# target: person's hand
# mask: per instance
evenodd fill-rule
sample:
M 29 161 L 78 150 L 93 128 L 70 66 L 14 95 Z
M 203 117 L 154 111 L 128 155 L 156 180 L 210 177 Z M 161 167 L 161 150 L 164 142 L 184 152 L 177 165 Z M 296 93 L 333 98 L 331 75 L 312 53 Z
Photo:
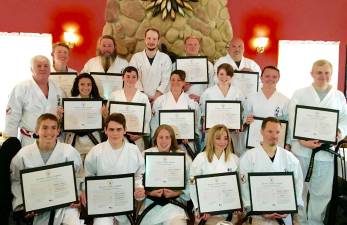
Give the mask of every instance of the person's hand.
M 189 89 L 192 85 L 193 84 L 187 83 L 186 82 L 183 88 L 184 92 L 188 91 Z
M 282 219 L 287 217 L 289 215 L 287 214 L 283 214 L 273 213 L 271 214 L 264 214 L 263 217 L 267 219 Z
M 82 191 L 80 195 L 80 201 L 83 206 L 86 207 L 87 202 L 86 199 L 86 195 L 84 191 Z
M 129 134 L 128 132 L 128 136 L 130 140 L 134 142 L 141 138 L 141 136 L 139 135 Z
M 254 122 L 254 116 L 252 114 L 248 114 L 250 115 L 247 115 L 245 122 L 245 123 L 249 125 Z
M 75 202 L 71 203 L 69 207 L 72 208 L 80 208 L 81 204 L 78 200 L 77 202 Z
M 153 104 L 153 103 L 158 97 L 162 95 L 162 93 L 161 92 L 157 90 L 155 93 L 155 95 L 151 96 L 148 97 L 151 104 Z
M 155 197 L 161 197 L 163 194 L 164 190 L 162 189 L 156 189 L 158 190 L 154 190 L 147 193 L 147 195 L 149 195 Z
M 62 120 L 63 116 L 64 110 L 62 106 L 58 106 L 56 110 L 56 115 L 57 113 L 58 120 Z
M 321 143 L 317 140 L 309 140 L 307 141 L 303 140 L 299 140 L 299 143 L 303 146 L 307 148 L 313 149 L 317 148 L 321 146 Z
M 250 72 L 254 72 L 250 69 L 252 68 L 244 67 L 241 71 Z
M 145 197 L 145 192 L 144 187 L 136 187 L 135 189 L 134 196 L 137 201 L 140 201 L 144 199 Z
M 163 194 L 165 198 L 171 198 L 180 196 L 182 193 L 181 191 L 174 191 L 170 189 L 163 189 Z
M 201 222 L 199 221 L 203 220 L 207 221 L 209 219 L 210 215 L 211 214 L 205 213 L 201 215 L 199 213 L 195 213 L 195 221 L 197 222 Z
M 34 217 L 38 214 L 35 212 L 29 212 L 31 213 L 26 213 L 24 216 L 25 219 L 29 219 Z
M 291 145 L 289 144 L 285 144 L 285 149 L 289 151 L 291 151 Z
M 182 143 L 184 144 L 188 144 L 189 142 L 189 140 L 187 139 L 182 139 Z
M 190 98 L 199 103 L 200 99 L 200 96 L 193 94 L 189 94 L 189 98 Z

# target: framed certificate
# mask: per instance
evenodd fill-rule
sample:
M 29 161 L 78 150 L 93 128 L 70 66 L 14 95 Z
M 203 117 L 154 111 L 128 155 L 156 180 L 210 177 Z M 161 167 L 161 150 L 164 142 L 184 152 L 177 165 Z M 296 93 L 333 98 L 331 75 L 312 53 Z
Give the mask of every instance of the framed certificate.
M 269 172 L 267 173 L 248 173 L 249 187 L 250 193 L 251 211 L 255 214 L 264 214 L 277 213 L 284 214 L 297 213 L 297 205 L 295 188 L 294 181 L 294 176 L 293 172 Z
M 150 189 L 167 188 L 175 190 L 181 190 L 185 189 L 185 180 L 186 176 L 185 169 L 185 153 L 181 152 L 173 153 L 151 152 L 145 152 L 145 164 L 144 185 L 146 189 Z
M 238 71 L 234 71 L 234 74 L 232 78 L 232 84 L 237 87 L 246 95 L 247 95 L 258 92 L 259 84 L 259 73 L 257 72 Z
M 261 129 L 261 125 L 263 121 L 266 118 L 260 117 L 254 117 L 254 121 L 250 124 L 247 131 L 246 146 L 248 149 L 253 148 L 257 146 L 263 139 L 262 140 Z M 286 143 L 288 121 L 282 120 L 280 120 L 281 124 L 281 130 L 280 137 L 278 145 L 284 148 Z
M 195 183 L 200 213 L 208 213 L 213 215 L 229 213 L 235 210 L 242 209 L 242 205 L 238 175 L 236 172 L 230 172 L 226 173 L 221 173 L 205 175 L 195 176 Z
M 103 94 L 106 99 L 108 99 L 111 93 L 117 90 L 119 90 L 123 88 L 123 83 L 122 74 L 118 73 L 110 73 L 94 72 L 90 72 L 90 73 L 93 77 L 95 79 L 96 83 L 98 86 L 100 93 L 104 93 Z
M 20 175 L 24 208 L 27 213 L 33 211 L 37 213 L 65 207 L 78 200 L 74 168 L 74 163 L 71 161 L 51 165 L 21 170 Z
M 178 57 L 176 60 L 176 69 L 182 70 L 186 72 L 186 77 L 185 81 L 188 83 L 197 84 L 205 84 L 209 83 L 208 68 L 208 60 L 206 56 L 192 56 L 190 57 Z
M 94 99 L 72 98 L 63 98 L 64 117 L 63 118 L 63 131 L 90 131 L 101 130 L 103 129 L 102 120 L 101 110 L 103 101 L 102 99 Z
M 56 83 L 64 92 L 66 96 L 70 96 L 71 94 L 71 90 L 76 77 L 77 77 L 77 73 L 75 72 L 53 72 L 51 73 L 50 74 L 49 79 Z
M 144 134 L 145 119 L 146 105 L 147 104 L 141 103 L 122 102 L 116 101 L 110 101 L 109 106 L 109 110 L 110 114 L 115 113 L 121 113 L 126 117 L 127 132 L 134 134 Z
M 241 115 L 241 109 L 242 111 L 241 105 L 241 101 L 216 101 L 208 100 L 207 102 L 206 100 L 205 111 L 205 128 L 207 129 L 211 128 L 215 125 L 219 124 L 223 124 L 229 129 L 241 129 L 242 124 Z
M 85 185 L 87 204 L 87 215 L 95 217 L 103 217 L 128 214 L 134 212 L 135 208 L 134 192 L 135 188 L 134 175 L 133 173 L 131 174 L 114 175 L 104 176 L 85 177 Z
M 322 142 L 336 144 L 337 141 L 336 136 L 338 129 L 339 112 L 338 110 L 323 108 L 313 107 L 309 106 L 297 105 L 295 111 L 293 138 L 304 140 L 318 140 Z
M 170 125 L 173 129 L 175 133 L 176 137 L 176 139 L 183 139 L 194 140 L 195 136 L 195 111 L 193 110 L 159 110 L 159 125 L 165 124 Z

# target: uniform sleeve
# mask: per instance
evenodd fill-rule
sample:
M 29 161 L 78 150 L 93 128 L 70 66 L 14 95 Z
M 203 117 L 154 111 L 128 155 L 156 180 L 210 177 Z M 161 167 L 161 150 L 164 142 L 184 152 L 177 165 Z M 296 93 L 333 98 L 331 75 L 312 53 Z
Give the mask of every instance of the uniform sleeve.
M 144 164 L 144 160 L 143 156 L 140 151 L 137 147 L 138 146 L 134 146 L 136 147 L 136 153 L 138 161 L 138 168 L 136 172 L 135 173 L 135 187 L 142 187 L 143 185 L 143 176 L 145 169 Z
M 194 177 L 198 175 L 202 175 L 203 173 L 203 168 L 202 168 L 204 153 L 200 153 L 193 161 L 190 168 L 190 179 L 189 186 L 190 192 L 190 197 L 194 205 L 194 208 L 198 208 L 198 203 L 196 189 Z
M 252 167 L 251 158 L 249 154 L 245 154 L 241 157 L 240 162 L 239 170 L 240 172 L 240 177 L 241 189 L 242 199 L 244 207 L 250 207 L 250 201 L 248 183 L 248 173 L 252 171 Z
M 21 187 L 20 176 L 20 170 L 24 169 L 24 167 L 22 159 L 19 153 L 18 155 L 18 152 L 12 160 L 10 165 L 11 179 L 11 189 L 13 196 L 12 204 L 14 212 L 15 211 L 21 210 L 20 209 L 16 210 L 16 208 L 22 205 L 23 203 Z
M 205 106 L 207 98 L 207 94 L 206 91 L 204 91 L 201 96 L 200 99 L 200 104 L 199 102 L 200 110 L 200 114 L 202 117 L 205 116 Z
M 208 68 L 209 82 L 208 87 L 214 86 L 216 84 L 215 79 L 214 71 L 214 67 L 212 63 L 208 61 Z
M 165 54 L 165 59 L 161 67 L 162 71 L 161 76 L 161 80 L 158 88 L 156 89 L 163 94 L 167 92 L 168 88 L 168 84 L 169 82 L 170 76 L 172 69 L 172 64 L 170 58 L 166 55 Z
M 340 131 L 343 139 L 347 134 L 347 106 L 345 98 L 341 92 L 341 95 L 338 97 L 341 99 L 339 99 L 341 107 L 339 111 L 339 123 L 338 128 Z
M 89 59 L 84 66 L 80 73 L 90 73 L 91 71 L 91 65 L 90 67 L 91 63 L 91 59 Z
M 150 122 L 151 130 L 152 131 L 151 134 L 153 137 L 155 131 L 159 125 L 159 111 L 161 107 L 161 96 L 155 100 L 152 107 L 152 117 Z
M 150 123 L 152 116 L 152 112 L 151 105 L 149 101 L 147 96 L 144 96 L 144 100 L 146 105 L 145 124 L 145 131 L 146 133 L 150 133 Z
M 97 158 L 96 149 L 94 146 L 88 153 L 86 157 L 84 162 L 85 176 L 97 176 Z
M 68 145 L 68 146 L 70 153 L 68 157 L 69 160 L 74 162 L 74 168 L 76 173 L 80 172 L 80 171 L 82 168 L 82 161 L 80 155 L 80 154 L 75 148 L 70 145 Z
M 298 103 L 297 99 L 298 99 L 297 95 L 298 96 L 297 92 L 295 92 L 292 97 L 289 103 L 288 110 L 288 121 L 289 125 L 288 130 L 289 136 L 291 139 L 292 142 L 294 140 L 293 135 L 294 122 L 295 114 L 295 110 L 296 106 Z
M 12 92 L 9 99 L 6 110 L 5 123 L 5 127 L 4 134 L 7 136 L 13 137 L 17 137 L 19 125 L 22 117 L 22 114 L 24 106 L 24 101 L 26 94 L 26 88 L 23 86 L 16 86 L 12 91 Z

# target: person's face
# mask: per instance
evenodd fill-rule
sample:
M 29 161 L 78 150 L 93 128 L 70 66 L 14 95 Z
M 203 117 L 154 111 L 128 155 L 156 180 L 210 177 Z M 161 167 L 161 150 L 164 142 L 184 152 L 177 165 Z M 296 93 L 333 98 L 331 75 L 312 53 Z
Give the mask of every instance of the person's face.
M 138 79 L 137 73 L 134 71 L 130 71 L 132 72 L 126 72 L 123 77 L 125 87 L 126 86 L 131 87 L 135 87 L 136 83 L 137 83 Z
M 279 80 L 280 75 L 279 75 L 278 71 L 274 70 L 275 69 L 270 69 L 268 68 L 267 70 L 266 68 L 261 77 L 261 81 L 262 81 L 264 87 L 276 87 L 276 85 Z
M 176 91 L 182 91 L 184 86 L 185 86 L 185 81 L 181 80 L 181 79 L 178 74 L 173 74 L 170 78 L 170 84 L 171 90 Z
M 231 79 L 231 77 L 227 75 L 227 73 L 225 69 L 220 69 L 217 75 L 217 77 L 220 85 L 221 84 L 229 84 Z
M 79 92 L 81 97 L 89 97 L 91 93 L 92 89 L 92 81 L 88 78 L 81 78 L 79 81 L 78 86 Z
M 330 82 L 332 75 L 332 71 L 331 67 L 327 64 L 326 64 L 322 66 L 315 66 L 312 70 L 311 75 L 314 81 L 314 84 L 318 86 L 319 87 L 323 87 L 327 86 Z
M 69 49 L 65 48 L 67 47 L 62 46 L 59 46 L 55 47 L 55 48 L 53 52 L 53 61 L 56 62 L 60 63 L 61 64 L 67 64 L 69 59 Z
M 234 59 L 240 60 L 244 53 L 244 44 L 242 40 L 240 39 L 233 39 L 230 44 L 229 51 L 230 56 Z
M 107 136 L 110 143 L 114 143 L 114 144 L 122 142 L 124 136 L 126 132 L 124 128 L 121 124 L 114 121 L 110 121 L 105 129 L 105 133 Z
M 271 146 L 275 146 L 278 144 L 280 136 L 281 129 L 281 125 L 277 123 L 271 122 L 269 122 L 265 125 L 267 126 L 263 129 L 261 129 L 261 133 L 263 137 L 263 144 L 266 144 Z
M 214 149 L 217 151 L 222 151 L 226 149 L 228 145 L 229 141 L 228 136 L 226 132 L 227 131 L 222 130 L 220 133 L 220 135 L 215 135 L 214 140 Z
M 112 40 L 107 38 L 103 38 L 105 39 L 101 39 L 99 49 L 102 56 L 110 56 L 114 53 L 115 49 L 115 45 L 114 45 Z
M 146 33 L 146 34 L 144 42 L 145 44 L 146 49 L 151 51 L 155 50 L 158 46 L 159 42 L 159 37 L 157 33 L 157 32 L 150 30 Z
M 48 61 L 46 60 L 39 60 L 41 61 L 36 61 L 33 63 L 33 67 L 31 69 L 33 74 L 33 78 L 38 82 L 48 82 L 48 78 L 50 74 L 50 66 Z
M 200 46 L 198 39 L 194 38 L 190 38 L 186 40 L 185 47 L 185 51 L 188 57 L 189 56 L 195 56 L 199 54 Z
M 160 152 L 169 152 L 171 145 L 172 140 L 171 139 L 170 132 L 165 129 L 161 129 L 160 132 L 159 132 L 156 140 L 157 146 Z
M 39 135 L 39 139 L 38 140 L 40 144 L 49 145 L 51 146 L 55 144 L 60 131 L 58 127 L 58 125 L 56 121 L 48 119 L 41 121 L 41 123 L 36 131 L 37 135 Z

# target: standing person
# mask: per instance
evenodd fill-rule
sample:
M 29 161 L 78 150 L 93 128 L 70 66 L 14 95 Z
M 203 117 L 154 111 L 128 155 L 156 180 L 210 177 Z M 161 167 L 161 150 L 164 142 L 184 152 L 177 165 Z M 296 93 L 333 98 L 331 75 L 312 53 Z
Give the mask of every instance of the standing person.
M 144 218 L 140 225 L 186 225 L 188 217 L 186 215 L 185 211 L 180 207 L 170 203 L 163 205 L 157 205 L 152 209 L 149 212 Z M 168 125 L 160 125 L 157 129 L 154 134 L 153 141 L 153 147 L 148 149 L 144 151 L 144 153 L 151 152 L 163 152 L 168 153 L 183 152 L 179 147 L 176 140 L 174 130 Z M 186 156 L 186 189 L 181 191 L 175 191 L 167 188 L 150 191 L 146 192 L 147 197 L 145 201 L 145 206 L 149 205 L 155 200 L 161 198 L 174 198 L 178 201 L 185 205 L 188 200 L 190 200 L 189 193 L 188 183 L 189 175 L 189 169 L 191 162 L 190 158 Z
M 205 151 L 199 153 L 192 163 L 190 171 L 190 177 L 192 177 L 200 175 L 211 174 L 229 172 L 234 172 L 238 170 L 239 164 L 239 159 L 233 152 L 233 147 L 232 142 L 229 131 L 224 125 L 215 125 L 210 129 L 208 133 Z M 225 220 L 226 215 L 211 216 L 210 214 L 205 213 L 201 215 L 198 211 L 198 203 L 196 190 L 194 185 L 191 184 L 190 189 L 191 198 L 193 202 L 195 211 L 195 224 L 199 223 L 201 219 L 206 220 L 206 225 L 214 225 L 221 221 Z
M 76 174 L 82 166 L 80 155 L 77 150 L 70 145 L 58 142 L 57 138 L 60 132 L 59 127 L 58 118 L 52 114 L 46 113 L 38 117 L 36 124 L 36 133 L 38 136 L 38 140 L 32 144 L 23 147 L 12 160 L 11 165 L 11 172 L 12 192 L 14 196 L 13 201 L 13 208 L 15 212 L 18 211 L 23 210 L 23 202 L 20 177 L 20 171 L 24 169 L 39 167 L 49 165 L 71 161 L 74 161 L 74 167 Z M 61 224 L 78 225 L 80 224 L 79 217 L 79 212 L 76 206 L 72 205 L 69 207 L 62 208 L 55 211 L 54 224 Z M 46 212 L 35 215 L 34 220 L 34 225 L 47 225 L 50 219 L 50 212 Z M 34 214 L 25 215 L 31 218 Z
M 250 202 L 248 178 L 248 173 L 253 172 L 294 172 L 294 179 L 297 203 L 299 207 L 299 213 L 303 211 L 302 188 L 303 190 L 303 176 L 299 161 L 292 153 L 278 146 L 281 128 L 281 122 L 273 117 L 268 117 L 263 120 L 261 128 L 261 133 L 263 140 L 258 146 L 244 153 L 240 160 L 240 171 L 242 194 L 242 199 L 247 212 L 251 208 Z M 282 214 L 275 213 L 271 214 L 265 214 L 261 216 L 251 216 L 255 224 L 271 224 L 271 220 L 277 222 L 276 219 L 286 220 L 286 224 L 291 224 L 287 214 Z M 296 221 L 299 219 L 295 216 Z
M 332 109 L 339 111 L 339 116 L 337 138 L 341 139 L 347 135 L 347 110 L 346 101 L 343 93 L 332 87 L 330 83 L 332 75 L 332 65 L 328 60 L 321 59 L 313 63 L 311 74 L 314 82 L 308 87 L 297 90 L 290 101 L 289 111 L 290 129 L 293 132 L 296 105 L 302 105 Z M 309 194 L 308 202 L 305 207 L 307 208 L 307 222 L 302 224 L 317 225 L 323 225 L 323 221 L 326 211 L 327 205 L 330 200 L 332 191 L 332 186 L 334 170 L 333 155 L 323 150 L 318 152 L 315 154 L 313 171 L 309 182 L 305 183 L 304 196 L 304 199 L 307 199 L 307 194 L 305 191 L 308 190 Z M 316 140 L 302 140 L 292 139 L 292 151 L 297 157 L 301 164 L 304 176 L 307 176 L 308 167 L 313 150 L 322 146 L 322 143 Z
M 77 71 L 73 69 L 68 67 L 68 64 L 70 52 L 70 48 L 66 43 L 62 42 L 58 42 L 53 45 L 52 55 L 53 61 L 52 67 L 51 68 L 51 72 L 75 72 Z
M 143 136 L 131 134 L 126 135 L 128 139 L 136 144 L 142 152 L 149 144 L 150 127 L 151 113 L 151 105 L 149 102 L 147 95 L 141 92 L 136 88 L 136 84 L 139 78 L 138 75 L 138 70 L 132 66 L 127 66 L 123 71 L 122 75 L 123 73 L 124 88 L 111 93 L 110 98 L 109 96 L 109 101 L 119 101 L 123 102 L 142 103 L 146 104 L 145 121 L 145 125 L 144 129 L 145 135 Z
M 158 30 L 154 28 L 148 28 L 145 32 L 145 39 L 144 37 L 145 49 L 141 52 L 135 53 L 130 60 L 130 64 L 138 69 L 139 73 L 139 79 L 137 84 L 137 88 L 145 93 L 148 97 L 150 102 L 153 103 L 155 99 L 166 92 L 168 84 L 170 73 L 172 69 L 172 63 L 169 56 L 159 51 L 158 47 L 159 45 L 160 34 Z
M 87 155 L 85 161 L 85 172 L 86 176 L 94 176 L 115 175 L 133 173 L 135 174 L 135 191 L 134 193 L 135 199 L 143 199 L 145 195 L 144 189 L 142 183 L 142 175 L 144 171 L 144 160 L 139 150 L 136 145 L 124 142 L 124 136 L 126 132 L 126 121 L 124 115 L 117 113 L 113 113 L 106 119 L 104 131 L 107 136 L 107 141 L 103 142 L 92 148 L 92 149 Z M 131 224 L 126 216 L 116 216 L 114 217 L 104 217 L 94 218 L 94 225 L 113 225 L 115 221 L 119 225 Z M 82 193 L 82 204 L 86 205 L 85 197 L 85 193 Z
M 11 92 L 6 111 L 4 136 L 17 137 L 18 129 L 20 129 L 20 138 L 22 146 L 30 144 L 34 142 L 34 138 L 35 122 L 40 115 L 44 113 L 56 113 L 56 108 L 59 103 L 61 98 L 64 97 L 63 91 L 52 81 L 48 80 L 50 73 L 50 63 L 47 57 L 40 55 L 32 57 L 31 64 L 32 78 L 17 84 Z

